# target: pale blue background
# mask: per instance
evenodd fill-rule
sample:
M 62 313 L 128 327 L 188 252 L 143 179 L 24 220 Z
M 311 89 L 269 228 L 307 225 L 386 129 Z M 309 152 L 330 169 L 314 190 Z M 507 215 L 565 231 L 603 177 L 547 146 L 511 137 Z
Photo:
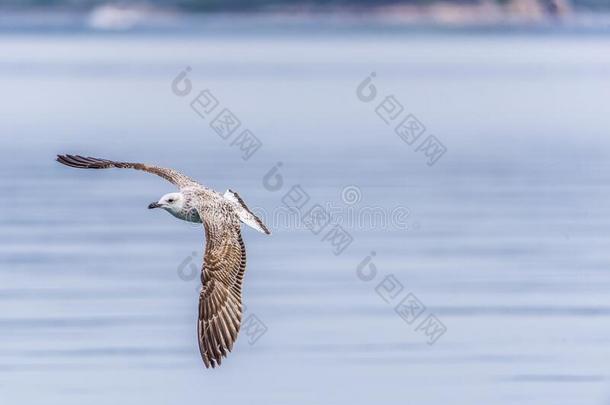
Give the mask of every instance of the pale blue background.
M 605 404 L 610 396 L 608 366 L 610 335 L 609 171 L 610 40 L 605 34 L 379 31 L 373 29 L 317 30 L 315 26 L 292 31 L 247 29 L 172 33 L 91 34 L 33 32 L 0 34 L 1 145 L 0 174 L 0 402 L 8 404 L 205 403 L 242 404 L 365 404 L 394 402 L 418 404 Z M 341 204 L 341 189 L 356 184 L 362 192 L 361 206 L 409 207 L 411 229 L 352 229 L 354 242 L 340 257 L 307 230 L 280 227 L 269 237 L 244 229 L 249 261 L 244 290 L 244 303 L 268 326 L 268 332 L 253 346 L 242 336 L 220 370 L 203 369 L 196 342 L 197 281 L 181 281 L 176 270 L 185 257 L 203 248 L 203 231 L 145 206 L 173 187 L 156 177 L 131 171 L 75 171 L 53 162 L 55 153 L 75 153 L 173 166 L 219 190 L 234 188 L 251 204 L 272 211 L 290 186 L 301 183 L 315 201 Z M 355 96 L 356 86 L 373 70 L 380 93 L 394 95 L 449 148 L 445 156 L 432 168 Z M 174 96 L 169 83 L 188 64 L 195 89 L 209 88 L 265 143 L 262 149 L 248 162 L 189 108 L 189 99 Z M 375 284 L 391 273 L 449 328 L 433 347 L 374 292 Z M 380 276 L 368 284 L 356 278 L 355 267 L 374 249 Z M 274 193 L 263 188 L 262 176 L 278 161 L 283 161 L 284 190 Z

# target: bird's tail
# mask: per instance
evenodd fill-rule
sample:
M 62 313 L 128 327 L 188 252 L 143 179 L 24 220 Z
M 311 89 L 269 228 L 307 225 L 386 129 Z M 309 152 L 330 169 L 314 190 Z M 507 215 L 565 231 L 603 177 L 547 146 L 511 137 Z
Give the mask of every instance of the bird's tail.
M 264 233 L 268 235 L 272 234 L 259 217 L 254 214 L 246 205 L 240 196 L 235 192 L 229 189 L 224 193 L 223 197 L 232 203 L 239 218 L 243 223 L 255 229 L 260 232 Z

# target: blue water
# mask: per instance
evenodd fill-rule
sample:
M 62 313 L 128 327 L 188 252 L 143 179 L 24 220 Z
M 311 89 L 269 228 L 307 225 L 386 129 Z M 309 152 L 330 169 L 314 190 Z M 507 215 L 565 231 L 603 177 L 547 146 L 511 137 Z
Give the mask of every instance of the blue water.
M 0 38 L 0 86 L 2 94 L 0 181 L 0 399 L 2 403 L 93 404 L 119 403 L 362 404 L 393 402 L 424 404 L 570 404 L 609 403 L 608 359 L 610 355 L 609 150 L 610 40 L 606 36 L 496 35 L 335 33 L 308 36 L 306 31 L 288 35 L 232 34 L 133 35 L 3 34 Z M 195 332 L 198 293 L 197 278 L 185 273 L 202 259 L 203 231 L 146 206 L 173 187 L 155 176 L 129 171 L 76 171 L 53 161 L 56 153 L 74 153 L 175 167 L 217 190 L 234 189 L 266 216 L 272 237 L 243 228 L 249 258 L 243 298 L 248 310 L 267 330 L 255 340 L 242 332 L 233 352 L 218 370 L 205 370 L 199 357 Z M 331 224 L 341 223 L 354 241 L 336 256 L 324 230 L 315 236 L 299 221 L 281 222 L 282 199 L 295 184 L 310 196 L 304 210 L 316 204 L 335 207 Z M 189 103 L 206 88 L 262 141 L 262 147 L 247 161 L 239 149 L 210 129 L 211 117 L 200 118 Z M 422 151 L 403 142 L 375 112 L 380 101 L 391 94 L 401 105 L 427 128 L 421 139 L 433 134 L 447 150 L 431 167 Z M 399 207 L 409 214 L 399 222 L 351 223 L 347 216 L 370 209 L 386 214 Z M 426 307 L 422 315 L 409 325 L 393 309 L 410 292 Z M 447 328 L 433 345 L 418 325 L 432 314 Z M 189 65 L 192 93 L 181 98 L 172 92 L 172 80 Z M 355 89 L 373 72 L 377 98 L 369 103 L 360 100 Z M 274 192 L 265 176 L 279 162 L 283 184 Z M 364 281 L 357 271 L 370 272 L 369 263 L 377 269 L 372 280 Z M 356 202 L 341 196 L 347 186 L 356 191 Z M 396 297 L 378 295 L 390 284 Z

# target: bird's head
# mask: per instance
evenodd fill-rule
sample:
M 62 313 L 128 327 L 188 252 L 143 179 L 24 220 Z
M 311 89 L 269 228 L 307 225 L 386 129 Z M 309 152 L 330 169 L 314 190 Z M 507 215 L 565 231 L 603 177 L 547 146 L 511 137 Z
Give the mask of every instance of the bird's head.
M 160 199 L 156 202 L 151 203 L 148 207 L 150 209 L 158 208 L 162 208 L 171 213 L 176 214 L 182 211 L 184 207 L 185 201 L 184 196 L 180 193 L 175 192 L 163 195 Z

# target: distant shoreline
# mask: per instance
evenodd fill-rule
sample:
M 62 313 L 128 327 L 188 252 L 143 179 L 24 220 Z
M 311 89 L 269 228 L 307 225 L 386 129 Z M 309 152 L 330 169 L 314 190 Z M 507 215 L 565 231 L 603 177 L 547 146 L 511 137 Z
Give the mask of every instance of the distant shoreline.
M 394 29 L 469 30 L 513 30 L 599 32 L 610 32 L 610 12 L 594 12 L 575 9 L 564 15 L 550 15 L 545 13 L 519 14 L 503 8 L 483 6 L 448 5 L 443 3 L 435 6 L 411 6 L 284 8 L 269 10 L 242 12 L 188 12 L 174 8 L 162 8 L 150 6 L 127 6 L 105 5 L 88 10 L 73 10 L 41 7 L 24 9 L 10 8 L 0 9 L 0 30 L 5 31 L 53 30 L 112 31 L 166 30 L 170 31 L 193 30 L 205 30 L 209 28 L 221 28 L 228 23 L 236 29 L 259 29 L 263 31 L 286 28 L 317 28 L 334 30 L 365 29 Z

